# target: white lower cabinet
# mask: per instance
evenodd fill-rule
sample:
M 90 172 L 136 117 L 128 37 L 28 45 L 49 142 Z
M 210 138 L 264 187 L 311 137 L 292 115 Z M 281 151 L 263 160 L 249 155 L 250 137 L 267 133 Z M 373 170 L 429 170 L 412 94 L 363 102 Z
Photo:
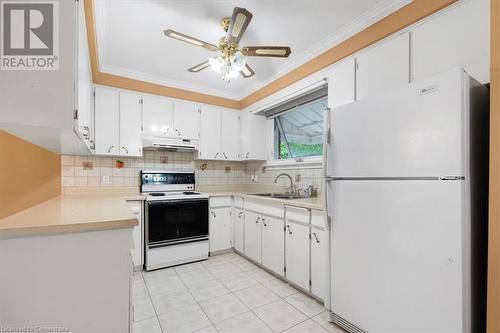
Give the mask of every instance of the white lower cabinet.
M 262 226 L 262 261 L 262 265 L 283 277 L 284 275 L 284 231 L 283 233 L 284 223 L 283 219 L 275 218 L 276 217 L 261 216 Z
M 293 283 L 306 290 L 311 289 L 309 284 L 310 278 L 309 270 L 310 266 L 310 252 L 309 248 L 310 242 L 309 235 L 310 229 L 309 225 L 300 224 L 287 220 L 286 223 L 286 247 L 285 255 L 286 263 L 286 278 Z
M 134 216 L 138 221 L 138 225 L 134 227 L 133 232 L 133 239 L 134 247 L 131 251 L 132 255 L 133 265 L 135 267 L 142 267 L 143 263 L 143 243 L 144 245 L 143 238 L 143 224 L 142 201 L 127 201 L 127 205 L 132 212 Z
M 322 228 L 313 227 L 311 233 L 311 293 L 323 300 L 326 300 L 328 296 L 328 258 L 329 244 L 328 231 Z
M 250 258 L 256 262 L 261 263 L 262 238 L 261 229 L 261 218 L 259 214 L 250 211 L 246 211 L 245 216 L 245 220 L 244 224 L 245 228 L 244 237 L 245 242 L 244 245 L 245 249 L 244 253 Z
M 209 234 L 210 252 L 215 252 L 230 249 L 232 245 L 231 242 L 231 207 L 210 207 L 209 226 Z
M 244 230 L 245 212 L 241 209 L 235 208 L 234 212 L 233 225 L 233 245 L 234 249 L 242 253 L 244 253 Z

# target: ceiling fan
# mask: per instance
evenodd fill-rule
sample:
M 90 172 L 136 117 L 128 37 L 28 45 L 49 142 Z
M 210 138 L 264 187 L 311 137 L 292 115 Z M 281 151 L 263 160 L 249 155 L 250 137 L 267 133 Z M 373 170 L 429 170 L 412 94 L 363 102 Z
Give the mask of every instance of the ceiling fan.
M 226 17 L 221 20 L 221 25 L 227 36 L 221 38 L 218 45 L 211 44 L 181 33 L 169 29 L 164 31 L 165 36 L 172 38 L 198 46 L 202 47 L 211 51 L 217 51 L 221 54 L 217 57 L 213 57 L 203 62 L 188 69 L 189 72 L 199 72 L 210 67 L 216 72 L 222 75 L 223 79 L 229 82 L 231 78 L 235 78 L 240 75 L 246 79 L 256 74 L 247 63 L 247 57 L 272 57 L 287 58 L 291 53 L 291 49 L 287 46 L 250 46 L 240 47 L 239 43 L 249 24 L 253 16 L 246 8 L 235 7 L 231 18 Z

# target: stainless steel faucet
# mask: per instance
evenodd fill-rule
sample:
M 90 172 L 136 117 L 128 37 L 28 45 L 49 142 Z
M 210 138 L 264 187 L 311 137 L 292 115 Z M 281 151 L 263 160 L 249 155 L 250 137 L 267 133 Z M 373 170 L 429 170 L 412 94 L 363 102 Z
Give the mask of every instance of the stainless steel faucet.
M 274 183 L 277 183 L 277 181 L 281 176 L 285 176 L 289 178 L 290 182 L 290 188 L 289 193 L 291 194 L 295 194 L 293 179 L 292 178 L 289 174 L 285 173 L 281 173 L 275 178 Z

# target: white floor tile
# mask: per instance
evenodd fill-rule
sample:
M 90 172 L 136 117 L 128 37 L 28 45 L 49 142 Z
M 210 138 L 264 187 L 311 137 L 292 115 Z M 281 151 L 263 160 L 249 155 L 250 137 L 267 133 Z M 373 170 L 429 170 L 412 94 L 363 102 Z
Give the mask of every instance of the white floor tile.
M 176 273 L 173 268 L 165 268 L 157 270 L 153 271 L 147 272 L 144 271 L 142 275 L 143 275 L 143 277 L 146 282 L 150 282 L 158 280 L 162 280 L 163 278 L 172 276 L 176 276 Z
M 307 317 L 295 308 L 286 302 L 282 300 L 278 300 L 278 301 L 268 304 L 253 310 L 256 315 L 270 327 L 273 331 L 278 332 L 285 330 L 307 319 Z
M 186 289 L 183 282 L 181 280 L 176 274 L 175 276 L 171 276 L 165 277 L 151 281 L 146 280 L 146 285 L 152 297 L 157 297 L 161 295 L 176 291 L 182 291 Z
M 236 291 L 250 287 L 255 285 L 259 283 L 254 279 L 245 274 L 245 273 L 242 272 L 238 274 L 231 277 L 226 280 L 222 280 L 223 284 L 230 290 L 233 292 Z
M 208 269 L 213 275 L 220 279 L 225 280 L 229 279 L 243 272 L 231 263 L 225 263 L 223 264 L 222 264 L 210 267 Z
M 164 332 L 193 332 L 209 326 L 212 325 L 211 324 L 199 305 L 197 304 L 188 306 L 175 309 L 165 314 L 159 316 L 159 319 L 161 327 Z
M 207 327 L 206 327 L 199 330 L 195 331 L 195 333 L 218 333 L 217 329 L 212 325 Z
M 213 323 L 217 323 L 233 317 L 239 314 L 250 311 L 238 298 L 231 294 L 221 296 L 199 303 L 209 318 Z
M 202 262 L 202 265 L 207 268 L 210 267 L 216 266 L 222 264 L 228 263 L 229 262 L 227 259 L 220 255 L 216 255 L 208 258 L 208 260 Z
M 277 279 L 269 273 L 262 269 L 258 268 L 244 272 L 248 275 L 254 279 L 261 283 L 264 283 L 275 280 Z
M 252 270 L 258 268 L 258 267 L 249 261 L 241 257 L 239 260 L 232 260 L 231 263 L 241 270 L 245 272 L 246 271 Z
M 216 278 L 213 274 L 208 271 L 208 270 L 204 268 L 202 269 L 180 273 L 179 274 L 179 275 L 182 281 L 187 285 L 197 284 L 198 283 L 211 280 L 215 280 Z
M 204 269 L 204 267 L 201 262 L 193 262 L 195 263 L 190 263 L 177 266 L 176 265 L 173 269 L 179 274 L 197 270 Z
M 133 301 L 133 321 L 140 321 L 148 318 L 155 317 L 156 315 L 150 298 L 148 297 L 149 298 L 145 298 Z
M 309 319 L 285 331 L 287 333 L 329 333 L 327 330 L 311 319 Z
M 229 289 L 226 288 L 219 280 L 215 280 L 208 281 L 199 283 L 187 286 L 194 296 L 199 302 L 203 301 L 220 296 L 230 293 Z
M 144 281 L 141 277 L 140 281 L 139 279 L 133 281 L 132 290 L 132 299 L 135 300 L 143 298 L 149 297 L 149 294 Z
M 330 314 L 328 310 L 319 314 L 312 318 L 312 319 L 324 328 L 328 330 L 331 333 L 343 333 L 345 332 L 342 328 L 335 324 L 330 321 Z
M 290 285 L 278 279 L 267 282 L 263 284 L 272 291 L 279 296 L 283 298 L 299 292 L 299 291 Z
M 222 333 L 236 333 L 234 332 L 243 333 L 259 333 L 272 332 L 272 330 L 261 321 L 253 312 L 248 312 L 232 318 L 220 323 L 216 324 L 218 331 Z
M 138 322 L 134 322 L 132 326 L 132 333 L 162 333 L 157 317 L 151 317 L 153 318 L 146 319 Z
M 319 302 L 308 296 L 302 293 L 297 293 L 284 298 L 287 302 L 291 304 L 303 313 L 309 317 L 312 317 L 326 310 Z
M 253 286 L 233 293 L 237 296 L 237 297 L 243 301 L 243 303 L 251 309 L 253 309 L 280 299 L 277 295 L 267 288 L 260 284 Z
M 166 313 L 171 310 L 176 308 L 183 307 L 190 305 L 198 303 L 188 290 L 184 290 L 182 291 L 177 291 L 161 295 L 161 296 L 152 298 L 153 305 L 158 315 Z

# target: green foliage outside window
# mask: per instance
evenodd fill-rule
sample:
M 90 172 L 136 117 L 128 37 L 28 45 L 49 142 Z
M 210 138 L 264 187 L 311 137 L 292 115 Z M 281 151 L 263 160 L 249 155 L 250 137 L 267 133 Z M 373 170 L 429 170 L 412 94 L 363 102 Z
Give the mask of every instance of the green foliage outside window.
M 301 143 L 289 142 L 290 150 L 291 148 L 294 157 L 300 157 L 315 156 L 322 155 L 323 149 L 323 144 L 307 144 Z M 280 152 L 279 159 L 286 159 L 290 157 L 286 143 L 281 139 L 279 147 Z

